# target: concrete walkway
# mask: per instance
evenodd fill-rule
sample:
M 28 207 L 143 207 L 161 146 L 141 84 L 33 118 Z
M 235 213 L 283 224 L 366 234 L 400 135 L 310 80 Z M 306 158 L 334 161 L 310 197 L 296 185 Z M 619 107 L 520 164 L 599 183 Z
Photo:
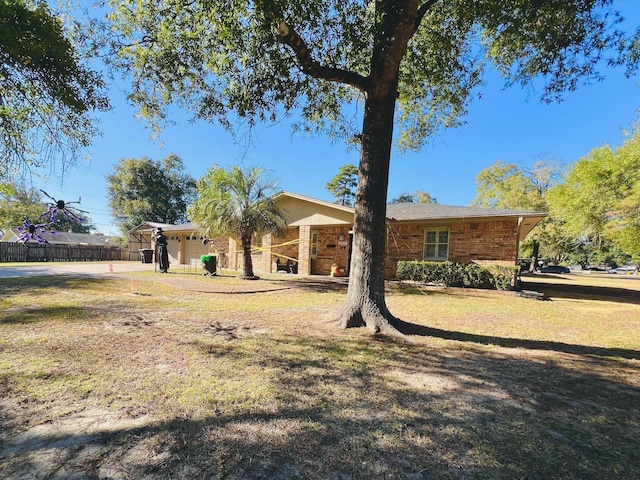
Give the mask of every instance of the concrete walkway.
M 168 274 L 159 274 L 148 277 L 177 289 L 202 293 L 239 294 L 246 294 L 277 291 L 298 288 L 324 291 L 329 290 L 345 291 L 347 286 L 348 278 L 344 277 L 337 278 L 322 276 L 275 275 L 270 278 L 263 278 L 258 281 L 245 281 L 231 284 L 220 280 L 227 276 L 235 276 L 230 273 L 217 276 L 190 275 L 172 275 L 172 273 L 194 273 L 188 266 L 180 265 L 170 269 Z M 70 276 L 103 277 L 107 276 L 126 277 L 128 272 L 155 272 L 155 264 L 144 264 L 140 262 L 106 262 L 57 262 L 27 263 L 20 265 L 12 264 L 11 266 L 0 264 L 0 278 L 10 278 L 44 276 Z

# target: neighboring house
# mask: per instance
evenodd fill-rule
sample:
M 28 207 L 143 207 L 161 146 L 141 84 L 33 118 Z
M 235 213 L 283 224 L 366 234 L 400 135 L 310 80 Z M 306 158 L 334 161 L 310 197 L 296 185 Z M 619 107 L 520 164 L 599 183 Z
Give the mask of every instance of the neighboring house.
M 539 221 L 546 217 L 546 213 L 472 207 L 459 207 L 434 204 L 405 203 L 387 205 L 388 228 L 387 233 L 385 276 L 390 279 L 395 276 L 398 260 L 448 260 L 463 263 L 474 262 L 486 265 L 516 265 L 520 243 Z M 257 240 L 254 250 L 253 264 L 255 272 L 277 272 L 279 263 L 296 263 L 298 274 L 329 275 L 339 271 L 347 271 L 350 263 L 354 209 L 290 192 L 281 192 L 275 197 L 289 219 L 287 232 L 282 239 L 267 235 Z M 215 244 L 205 244 L 196 224 L 172 225 L 145 223 L 131 231 L 129 237 L 130 253 L 138 256 L 139 249 L 154 248 L 151 236 L 154 227 L 161 226 L 169 239 L 170 262 L 186 265 L 206 253 L 218 253 L 223 260 L 222 265 L 232 269 L 240 269 L 242 265 L 242 253 L 234 239 L 224 237 L 214 238 Z
M 61 245 L 103 246 L 110 246 L 117 247 L 118 245 L 114 243 L 117 239 L 117 237 L 102 235 L 64 232 L 55 231 L 57 232 L 46 231 L 39 234 L 42 238 L 48 241 L 50 245 Z M 16 243 L 21 242 L 20 237 L 20 232 L 14 227 L 7 231 L 0 241 L 8 243 Z M 32 240 L 26 243 L 33 244 L 39 243 Z
M 122 250 L 118 244 L 117 237 L 101 235 L 61 232 L 53 232 L 47 231 L 38 233 L 40 237 L 50 243 L 40 243 L 35 240 L 31 240 L 25 243 L 20 238 L 20 231 L 13 227 L 5 233 L 0 241 L 0 261 L 6 262 L 11 261 L 83 261 L 122 260 Z

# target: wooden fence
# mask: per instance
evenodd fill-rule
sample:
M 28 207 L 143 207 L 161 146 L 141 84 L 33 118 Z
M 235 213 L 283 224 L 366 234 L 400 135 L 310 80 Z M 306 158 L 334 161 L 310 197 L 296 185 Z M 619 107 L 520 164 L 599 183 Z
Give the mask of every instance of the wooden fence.
M 0 242 L 0 262 L 27 262 L 50 261 L 86 261 L 121 260 L 123 254 L 121 247 L 114 247 L 71 245 L 49 245 L 16 243 Z

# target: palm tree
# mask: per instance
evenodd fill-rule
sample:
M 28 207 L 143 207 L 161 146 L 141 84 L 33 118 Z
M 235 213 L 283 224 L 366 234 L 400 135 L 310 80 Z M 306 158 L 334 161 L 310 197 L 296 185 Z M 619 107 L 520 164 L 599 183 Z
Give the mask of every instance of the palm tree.
M 198 197 L 188 212 L 191 220 L 197 223 L 206 234 L 214 233 L 233 236 L 240 239 L 243 253 L 244 264 L 242 279 L 257 279 L 253 272 L 251 249 L 253 236 L 269 233 L 282 234 L 286 228 L 287 221 L 284 213 L 273 199 L 278 187 L 277 180 L 266 170 L 259 167 L 243 168 L 236 166 L 225 169 L 215 164 L 197 184 Z

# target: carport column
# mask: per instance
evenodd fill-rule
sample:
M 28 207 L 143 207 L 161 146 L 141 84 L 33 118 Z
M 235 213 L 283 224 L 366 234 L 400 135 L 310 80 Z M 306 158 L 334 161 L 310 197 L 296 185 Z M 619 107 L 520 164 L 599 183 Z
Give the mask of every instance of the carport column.
M 179 262 L 180 264 L 184 264 L 188 263 L 185 254 L 186 244 L 185 235 L 183 234 L 179 234 L 177 238 L 179 242 Z
M 229 237 L 229 241 L 228 268 L 232 270 L 238 270 L 237 256 L 237 252 L 236 251 L 237 247 L 237 243 L 233 238 Z
M 262 237 L 262 271 L 265 272 L 272 273 L 271 249 L 272 241 L 272 234 L 267 234 Z
M 519 217 L 518 219 L 515 236 L 515 266 L 519 266 L 519 251 L 521 232 L 521 227 L 525 217 Z M 518 287 L 519 268 L 514 274 L 512 281 L 512 287 Z
M 299 240 L 298 263 L 298 274 L 305 275 L 311 275 L 310 243 L 311 239 L 311 226 L 309 225 L 299 226 Z
M 519 251 L 521 232 L 521 227 L 524 220 L 524 217 L 519 217 L 518 219 L 515 236 L 515 265 L 519 265 Z

